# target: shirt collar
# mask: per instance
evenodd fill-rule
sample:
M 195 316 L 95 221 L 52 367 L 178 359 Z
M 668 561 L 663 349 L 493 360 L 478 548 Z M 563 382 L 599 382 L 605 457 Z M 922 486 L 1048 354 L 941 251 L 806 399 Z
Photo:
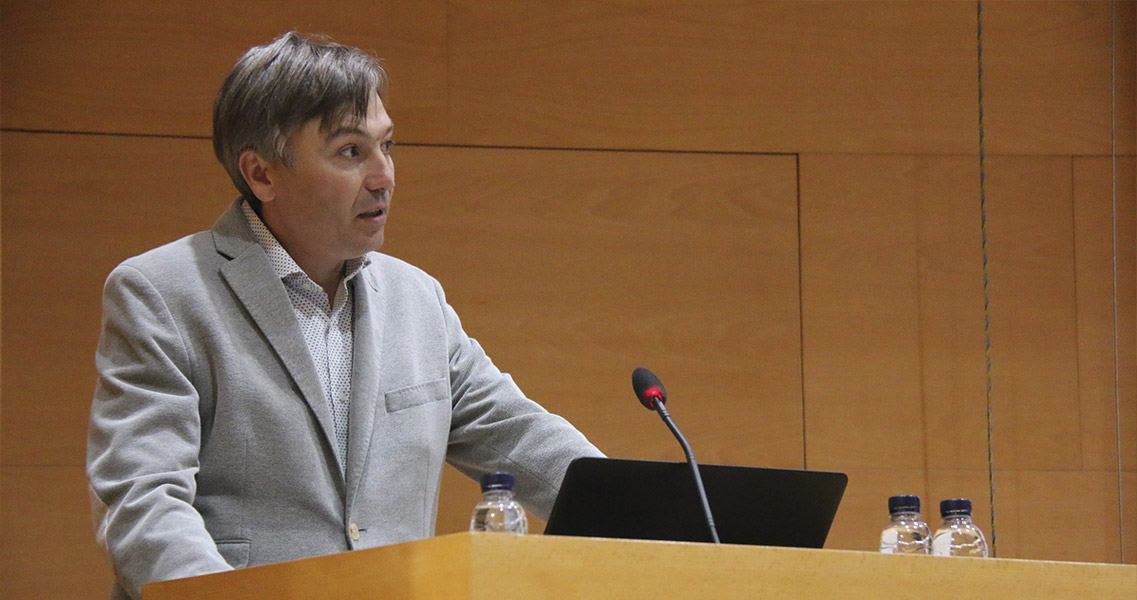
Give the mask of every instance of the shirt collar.
M 309 277 L 303 271 L 247 202 L 243 202 L 241 207 L 255 239 L 265 252 L 269 259 L 275 274 L 283 280 L 299 275 L 310 281 Z M 345 261 L 343 282 L 349 281 L 370 264 L 370 259 L 366 255 Z

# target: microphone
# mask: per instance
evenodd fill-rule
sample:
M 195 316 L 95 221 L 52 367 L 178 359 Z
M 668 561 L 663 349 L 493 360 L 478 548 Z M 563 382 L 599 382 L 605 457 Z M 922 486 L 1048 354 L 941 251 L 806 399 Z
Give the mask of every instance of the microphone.
M 662 404 L 666 403 L 666 390 L 656 375 L 646 368 L 640 367 L 634 370 L 632 378 L 633 388 L 638 398 L 643 405 L 650 410 L 656 410 L 656 403 Z
M 646 368 L 638 367 L 633 371 L 632 380 L 633 388 L 639 401 L 648 409 L 657 412 L 679 442 L 685 453 L 687 461 L 691 468 L 709 530 L 714 544 L 720 542 L 706 495 L 705 490 L 694 454 L 688 443 L 672 420 L 665 406 L 667 399 L 666 390 L 657 376 Z

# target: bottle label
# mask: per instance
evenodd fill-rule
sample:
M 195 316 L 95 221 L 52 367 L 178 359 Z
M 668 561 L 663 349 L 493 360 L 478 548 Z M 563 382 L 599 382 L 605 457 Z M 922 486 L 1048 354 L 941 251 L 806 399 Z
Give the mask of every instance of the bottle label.
M 950 533 L 945 535 L 938 535 L 933 538 L 932 543 L 932 554 L 938 556 L 950 556 L 951 554 L 952 537 Z
M 882 532 L 880 544 L 880 553 L 890 554 L 894 553 L 899 541 L 898 532 L 893 529 L 889 529 Z

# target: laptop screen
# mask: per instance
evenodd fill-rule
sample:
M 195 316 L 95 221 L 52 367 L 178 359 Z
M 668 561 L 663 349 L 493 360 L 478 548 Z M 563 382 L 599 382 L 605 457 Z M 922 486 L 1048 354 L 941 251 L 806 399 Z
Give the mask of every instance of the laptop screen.
M 544 534 L 633 539 L 710 542 L 711 538 L 689 464 L 680 463 L 602 458 L 578 458 L 570 464 L 545 530 Z M 818 548 L 823 546 L 848 481 L 845 473 L 701 464 L 700 471 L 718 534 L 723 543 Z

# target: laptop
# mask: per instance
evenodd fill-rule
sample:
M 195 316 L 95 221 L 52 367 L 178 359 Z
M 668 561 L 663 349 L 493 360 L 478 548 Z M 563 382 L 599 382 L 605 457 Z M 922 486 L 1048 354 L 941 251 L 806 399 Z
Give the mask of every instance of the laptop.
M 604 458 L 578 458 L 570 464 L 546 526 L 544 534 L 613 538 L 699 542 L 712 542 L 689 464 L 681 463 Z M 846 474 L 832 472 L 700 464 L 700 471 L 718 534 L 722 543 L 812 548 L 822 548 L 848 481 Z

